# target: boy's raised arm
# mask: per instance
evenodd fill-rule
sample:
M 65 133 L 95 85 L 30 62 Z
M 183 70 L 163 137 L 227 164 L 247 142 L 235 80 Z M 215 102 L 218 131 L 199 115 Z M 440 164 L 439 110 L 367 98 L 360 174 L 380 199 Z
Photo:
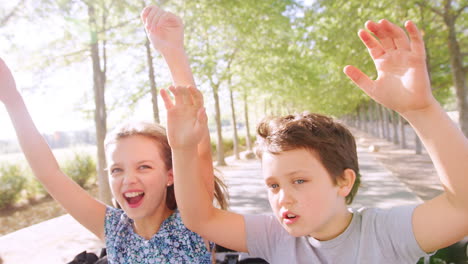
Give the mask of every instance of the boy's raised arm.
M 215 208 L 212 204 L 212 200 L 204 189 L 203 182 L 199 174 L 200 158 L 196 153 L 199 142 L 208 129 L 206 114 L 203 105 L 203 98 L 201 92 L 193 87 L 169 87 L 175 98 L 175 103 L 172 102 L 168 94 L 163 90 L 161 94 L 164 100 L 168 117 L 168 138 L 172 149 L 175 195 L 184 223 L 188 228 L 209 240 L 228 248 L 238 251 L 246 252 L 247 250 L 243 216 Z
M 15 129 L 21 148 L 34 174 L 47 190 L 49 194 L 63 206 L 66 210 L 70 214 L 85 227 L 101 239 L 104 240 L 104 229 L 105 205 L 96 200 L 71 179 L 62 173 L 57 162 L 45 140 L 38 131 L 31 118 L 24 103 L 23 99 L 17 89 L 13 76 L 5 63 L 0 58 L 0 99 L 4 104 L 8 112 Z
M 402 29 L 385 20 L 381 20 L 378 24 L 369 20 L 365 27 L 375 35 L 378 40 L 368 32 L 363 30 L 359 31 L 359 36 L 367 48 L 375 64 L 378 74 L 377 80 L 373 80 L 353 66 L 347 66 L 344 70 L 345 74 L 373 99 L 381 104 L 398 112 L 413 126 L 426 148 L 434 164 L 445 190 L 443 194 L 417 207 L 413 215 L 413 228 L 416 239 L 423 250 L 429 252 L 451 245 L 461 239 L 468 234 L 468 141 L 460 130 L 455 125 L 432 95 L 426 64 L 424 44 L 420 32 L 410 20 L 404 24 L 410 38 Z
M 193 78 L 193 74 L 190 65 L 189 60 L 184 48 L 184 28 L 182 20 L 178 16 L 155 6 L 149 6 L 144 8 L 141 14 L 141 18 L 150 41 L 155 49 L 159 51 L 164 58 L 170 70 L 174 85 L 177 86 L 196 86 Z M 213 165 L 212 161 L 210 135 L 207 131 L 198 145 L 198 154 L 200 157 L 200 162 L 204 165 L 200 167 L 208 191 L 213 199 L 214 194 Z

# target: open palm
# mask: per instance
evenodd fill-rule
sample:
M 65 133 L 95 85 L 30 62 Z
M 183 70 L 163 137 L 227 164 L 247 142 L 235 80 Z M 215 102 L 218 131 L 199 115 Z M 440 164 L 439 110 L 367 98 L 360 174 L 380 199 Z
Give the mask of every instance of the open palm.
M 376 80 L 372 80 L 366 75 L 356 68 L 352 66 L 346 66 L 345 72 L 362 90 L 375 100 L 383 105 L 400 113 L 427 108 L 435 100 L 432 95 L 426 65 L 424 44 L 421 36 L 415 25 L 410 21 L 406 23 L 406 28 L 409 34 L 409 40 L 403 29 L 400 28 L 385 20 L 381 20 L 378 24 L 370 21 L 366 23 L 367 29 L 376 35 L 380 42 L 368 32 L 363 30 L 359 31 L 359 36 L 367 48 L 373 60 L 377 70 L 378 76 Z
M 161 90 L 161 94 L 167 111 L 167 120 L 168 138 L 171 148 L 191 148 L 198 145 L 204 136 L 208 133 L 207 120 L 206 114 L 203 105 L 203 98 L 201 92 L 193 86 L 185 87 L 181 86 L 175 87 L 171 86 L 169 89 L 175 97 L 175 104 L 171 99 L 169 95 L 165 90 Z

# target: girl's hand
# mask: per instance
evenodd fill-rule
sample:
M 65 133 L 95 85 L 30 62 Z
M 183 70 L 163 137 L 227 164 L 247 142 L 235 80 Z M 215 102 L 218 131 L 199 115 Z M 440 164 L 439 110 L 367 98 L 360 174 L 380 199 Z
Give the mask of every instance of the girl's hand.
M 199 90 L 192 86 L 185 87 L 181 86 L 173 87 L 172 85 L 169 89 L 173 94 L 175 98 L 175 105 L 166 90 L 161 90 L 161 97 L 163 98 L 167 113 L 167 122 L 168 138 L 171 148 L 176 149 L 187 149 L 191 148 L 196 150 L 197 146 L 204 136 L 208 133 L 207 118 L 203 104 L 203 96 Z
M 183 23 L 181 19 L 173 13 L 167 12 L 162 9 L 155 6 L 149 6 L 144 8 L 141 14 L 142 23 L 144 23 L 147 34 L 154 48 L 163 54 L 174 49 L 183 49 L 184 36 L 183 27 Z
M 346 66 L 344 70 L 345 74 L 373 99 L 381 104 L 402 114 L 408 113 L 414 111 L 423 110 L 436 103 L 431 91 L 426 63 L 424 43 L 421 35 L 416 26 L 410 20 L 404 24 L 410 38 L 408 38 L 404 30 L 391 23 L 386 20 L 382 20 L 377 23 L 370 21 L 366 22 L 366 28 L 376 36 L 378 40 L 365 30 L 360 30 L 358 34 L 360 38 L 367 48 L 374 62 L 378 75 L 377 80 L 372 80 L 366 75 L 356 68 L 352 66 Z

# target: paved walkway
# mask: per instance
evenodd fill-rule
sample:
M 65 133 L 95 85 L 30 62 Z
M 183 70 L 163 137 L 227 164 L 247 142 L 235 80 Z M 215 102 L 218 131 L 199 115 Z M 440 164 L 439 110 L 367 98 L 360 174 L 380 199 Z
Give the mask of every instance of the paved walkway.
M 98 253 L 102 245 L 93 235 L 68 215 L 64 215 L 0 237 L 0 256 L 4 259 L 4 264 L 29 263 L 66 263 L 72 260 L 74 256 L 84 250 Z M 370 207 L 375 206 L 384 208 L 403 204 L 416 203 L 421 201 L 406 185 L 401 182 L 375 158 L 375 154 L 370 152 L 366 148 L 358 147 L 358 152 L 362 178 L 362 185 L 352 207 Z M 220 168 L 229 187 L 230 197 L 230 209 L 235 212 L 246 214 L 261 214 L 270 213 L 266 190 L 260 171 L 260 164 L 258 160 L 238 161 L 228 158 L 227 162 L 229 166 Z

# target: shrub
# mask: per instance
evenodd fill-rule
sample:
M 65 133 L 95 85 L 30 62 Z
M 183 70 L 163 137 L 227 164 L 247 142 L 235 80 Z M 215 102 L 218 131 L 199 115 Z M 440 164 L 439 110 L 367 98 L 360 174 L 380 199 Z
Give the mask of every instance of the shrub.
M 234 144 L 232 138 L 223 138 L 223 148 L 226 156 L 228 155 L 232 155 L 233 151 Z M 240 135 L 238 144 L 239 150 L 240 151 L 242 151 L 246 149 L 246 137 Z M 215 156 L 216 154 L 216 139 L 212 139 L 211 144 L 212 155 Z M 251 140 L 252 146 L 253 147 L 256 138 L 252 136 Z
M 90 154 L 84 153 L 80 154 L 75 152 L 72 158 L 64 162 L 64 164 L 62 167 L 62 171 L 83 188 L 86 187 L 90 180 L 91 179 L 95 179 L 96 173 L 96 164 L 93 158 Z
M 26 186 L 27 180 L 20 166 L 16 164 L 5 164 L 0 165 L 0 208 L 10 207 L 16 203 L 21 197 L 24 187 Z
M 46 196 L 49 196 L 49 194 L 45 188 L 39 181 L 35 176 L 33 176 L 31 169 L 28 167 L 25 171 L 25 177 L 27 181 L 25 188 L 26 192 L 26 198 L 31 202 Z

